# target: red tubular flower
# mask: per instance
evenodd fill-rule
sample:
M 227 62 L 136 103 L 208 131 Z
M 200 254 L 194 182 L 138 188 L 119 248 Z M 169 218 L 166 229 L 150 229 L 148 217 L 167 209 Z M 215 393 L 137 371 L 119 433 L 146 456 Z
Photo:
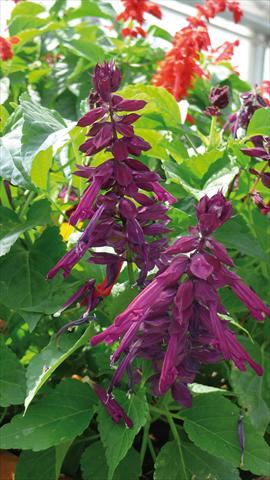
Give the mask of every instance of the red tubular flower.
M 21 40 L 16 36 L 5 39 L 4 37 L 0 36 L 0 56 L 3 61 L 6 61 L 10 59 L 14 56 L 12 48 L 12 44 L 16 44 Z
M 150 2 L 146 0 L 121 0 L 125 8 L 116 18 L 116 21 L 123 20 L 130 23 L 130 21 L 135 22 L 135 24 L 132 28 L 128 27 L 123 28 L 121 32 L 124 37 L 128 36 L 135 37 L 139 35 L 145 37 L 146 33 L 142 27 L 142 26 L 145 21 L 144 14 L 148 13 L 160 19 L 162 18 L 162 13 L 158 5 L 154 3 Z
M 227 41 L 215 49 L 212 49 L 210 55 L 212 59 L 216 63 L 218 63 L 224 61 L 230 61 L 232 58 L 234 54 L 234 48 L 238 46 L 239 46 L 239 40 L 235 40 L 237 41 L 231 42 Z
M 259 89 L 260 92 L 263 98 L 269 107 L 270 105 L 270 81 L 264 80 L 261 85 Z
M 206 0 L 203 5 L 197 5 L 197 14 L 193 17 L 188 18 L 188 25 L 175 34 L 173 41 L 173 45 L 166 55 L 164 59 L 159 65 L 158 70 L 152 80 L 153 84 L 157 86 L 161 86 L 165 88 L 174 95 L 177 101 L 186 96 L 189 90 L 192 86 L 196 75 L 200 77 L 206 74 L 202 70 L 199 64 L 200 54 L 201 51 L 207 51 L 211 45 L 207 26 L 204 22 L 214 17 L 219 13 L 223 12 L 227 8 L 233 12 L 235 21 L 239 21 L 242 15 L 242 12 L 237 1 L 221 0 Z M 230 53 L 226 52 L 227 56 Z

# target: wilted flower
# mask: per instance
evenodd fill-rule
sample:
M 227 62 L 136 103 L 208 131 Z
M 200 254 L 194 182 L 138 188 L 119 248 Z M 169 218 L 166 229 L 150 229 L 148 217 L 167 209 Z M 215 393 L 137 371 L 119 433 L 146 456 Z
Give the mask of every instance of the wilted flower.
M 136 357 L 151 360 L 154 374 L 150 379 L 152 390 L 155 395 L 161 395 L 171 388 L 174 399 L 186 406 L 191 406 L 191 396 L 187 384 L 193 382 L 201 364 L 216 362 L 221 359 L 232 360 L 238 369 L 245 371 L 247 362 L 258 374 L 262 375 L 262 368 L 254 362 L 237 340 L 235 334 L 229 327 L 229 322 L 221 317 L 227 313 L 218 294 L 219 288 L 229 286 L 257 320 L 263 320 L 266 315 L 270 316 L 270 310 L 254 292 L 242 282 L 239 276 L 228 269 L 234 265 L 223 245 L 210 236 L 216 229 L 229 219 L 232 213 L 232 207 L 219 192 L 211 198 L 204 196 L 200 201 L 196 209 L 198 224 L 190 229 L 190 235 L 180 238 L 166 250 L 164 256 L 167 260 L 167 267 L 163 266 L 152 282 L 135 298 L 124 312 L 116 317 L 114 323 L 91 340 L 92 345 L 102 342 L 112 343 L 121 338 L 120 346 L 112 354 L 112 364 L 122 359 L 113 377 L 109 390 L 110 393 L 114 385 L 118 383 L 126 370 L 131 375 L 131 365 Z

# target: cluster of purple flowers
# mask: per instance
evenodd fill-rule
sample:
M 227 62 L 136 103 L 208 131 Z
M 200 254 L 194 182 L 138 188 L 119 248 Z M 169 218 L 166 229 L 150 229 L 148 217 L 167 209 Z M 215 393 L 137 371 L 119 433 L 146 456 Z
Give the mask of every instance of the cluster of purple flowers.
M 222 114 L 221 109 L 223 109 L 227 107 L 229 103 L 229 87 L 227 86 L 219 86 L 212 88 L 209 95 L 209 101 L 211 105 L 205 110 L 205 114 L 208 116 L 218 116 Z
M 164 394 L 170 388 L 175 401 L 188 407 L 192 404 L 188 384 L 193 382 L 201 364 L 216 362 L 221 359 L 232 360 L 240 370 L 245 371 L 247 362 L 258 375 L 262 375 L 262 367 L 254 362 L 238 341 L 228 322 L 221 317 L 227 313 L 219 298 L 218 289 L 229 286 L 257 320 L 263 320 L 266 315 L 270 316 L 270 310 L 252 290 L 241 281 L 240 277 L 228 268 L 234 265 L 224 246 L 213 238 L 212 233 L 227 220 L 231 217 L 232 211 L 231 203 L 226 201 L 222 193 L 218 193 L 211 198 L 204 196 L 200 201 L 196 209 L 198 225 L 189 229 L 190 235 L 182 237 L 166 250 L 162 260 L 166 264 L 147 287 L 132 301 L 128 308 L 115 319 L 114 323 L 91 340 L 92 346 L 104 341 L 109 344 L 121 339 L 119 346 L 114 352 L 111 359 L 113 365 L 122 358 L 113 376 L 108 392 L 110 394 L 125 372 L 129 374 L 132 384 L 132 363 L 137 357 L 151 360 L 154 373 L 150 380 L 153 393 L 158 396 Z
M 65 278 L 77 262 L 93 247 L 111 247 L 114 253 L 92 252 L 88 262 L 107 265 L 107 278 L 115 278 L 124 262 L 134 262 L 140 270 L 138 284 L 143 285 L 148 272 L 156 266 L 161 267 L 160 255 L 168 243 L 164 236 L 169 230 L 167 226 L 169 219 L 167 214 L 168 206 L 176 200 L 160 184 L 160 176 L 151 170 L 135 157 L 152 147 L 145 140 L 135 134 L 133 125 L 140 117 L 137 113 L 120 114 L 120 112 L 133 112 L 142 109 L 147 102 L 140 100 L 127 100 L 114 93 L 120 85 L 121 75 L 113 61 L 97 65 L 93 77 L 95 91 L 89 95 L 90 111 L 79 120 L 78 125 L 82 127 L 90 126 L 86 140 L 79 149 L 90 157 L 104 149 L 113 156 L 97 167 L 79 166 L 76 175 L 87 179 L 90 184 L 86 189 L 77 207 L 70 216 L 70 224 L 75 225 L 80 221 L 87 221 L 88 223 L 76 246 L 61 259 L 48 274 L 50 279 L 62 268 Z

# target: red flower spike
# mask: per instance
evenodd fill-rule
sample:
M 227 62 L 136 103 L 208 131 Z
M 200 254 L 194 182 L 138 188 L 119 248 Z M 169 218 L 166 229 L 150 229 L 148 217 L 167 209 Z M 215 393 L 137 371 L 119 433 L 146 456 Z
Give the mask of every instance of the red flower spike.
M 242 15 L 238 1 L 222 0 L 206 0 L 204 5 L 197 5 L 197 14 L 193 17 L 187 18 L 188 25 L 175 34 L 172 48 L 167 53 L 164 59 L 159 65 L 157 72 L 152 79 L 152 83 L 157 86 L 162 86 L 175 96 L 176 100 L 178 101 L 185 97 L 192 86 L 196 76 L 202 77 L 206 74 L 202 70 L 199 64 L 200 54 L 201 51 L 208 51 L 211 44 L 207 26 L 203 21 L 208 21 L 219 13 L 224 12 L 226 8 L 233 12 L 235 21 L 239 21 Z M 234 44 L 228 44 L 226 52 L 221 52 L 219 60 L 226 59 L 221 56 L 227 56 L 232 53 Z
M 135 24 L 133 28 L 127 27 L 123 28 L 121 32 L 124 37 L 130 36 L 132 37 L 136 37 L 140 35 L 145 38 L 147 32 L 141 27 L 145 21 L 144 14 L 147 13 L 152 15 L 160 19 L 162 18 L 162 13 L 158 5 L 152 2 L 145 0 L 121 0 L 125 8 L 116 18 L 116 21 L 123 20 L 130 23 L 130 21 L 135 22 Z

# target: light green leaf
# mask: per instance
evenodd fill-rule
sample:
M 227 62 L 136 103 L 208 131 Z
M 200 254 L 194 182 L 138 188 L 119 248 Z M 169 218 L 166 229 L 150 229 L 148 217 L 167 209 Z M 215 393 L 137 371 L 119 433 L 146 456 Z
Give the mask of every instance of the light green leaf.
M 0 356 L 1 360 L 0 373 L 0 404 L 2 407 L 6 407 L 10 405 L 17 405 L 23 403 L 25 396 L 25 370 L 23 366 L 19 361 L 15 354 L 1 341 L 0 344 Z
M 33 29 L 37 28 L 38 29 L 44 26 L 48 23 L 46 19 L 42 19 L 29 14 L 27 15 L 17 15 L 11 19 L 11 20 L 8 25 L 9 32 L 10 36 L 14 36 L 18 34 L 20 35 L 20 33 L 29 29 Z
M 126 98 L 145 100 L 147 104 L 142 111 L 144 117 L 152 118 L 164 124 L 168 127 L 180 127 L 181 121 L 179 107 L 174 97 L 166 90 L 162 87 L 157 87 L 139 84 L 141 85 L 130 85 L 121 90 L 119 94 Z
M 128 430 L 123 423 L 115 424 L 105 409 L 105 408 L 100 405 L 98 413 L 98 424 L 102 443 L 105 449 L 106 456 L 108 467 L 108 480 L 112 480 L 115 471 L 120 461 L 124 458 L 131 446 L 135 437 L 147 420 L 148 412 L 148 405 L 143 390 L 135 394 L 134 393 L 129 400 L 123 392 L 119 392 L 115 395 L 116 399 L 124 409 L 127 414 L 133 421 L 133 427 Z
M 184 420 L 184 427 L 190 439 L 195 445 L 211 454 L 223 459 L 236 467 L 240 466 L 241 453 L 240 450 L 240 443 L 237 430 L 240 412 L 238 407 L 232 402 L 218 394 L 209 394 L 193 398 L 193 405 L 191 409 L 181 411 L 181 416 Z M 259 475 L 270 475 L 270 449 L 267 444 L 250 423 L 249 419 L 246 416 L 244 420 L 245 441 L 244 464 L 241 468 L 245 470 L 249 470 L 253 473 Z
M 53 148 L 49 147 L 46 151 L 40 151 L 34 158 L 32 163 L 31 174 L 31 179 L 35 186 L 46 191 L 48 183 L 48 173 L 52 164 L 53 154 Z
M 70 8 L 66 13 L 66 19 L 71 20 L 77 18 L 88 17 L 96 17 L 100 18 L 111 19 L 115 17 L 115 12 L 110 3 L 106 3 L 100 2 L 98 3 L 94 1 L 88 0 L 83 0 L 79 8 Z
M 91 324 L 80 337 L 76 339 L 77 335 L 66 335 L 62 336 L 58 343 L 54 337 L 49 344 L 38 354 L 31 360 L 27 369 L 27 395 L 25 399 L 25 411 L 26 411 L 36 394 L 57 368 L 70 356 L 78 349 L 87 343 L 93 332 L 93 327 Z
M 90 422 L 94 413 L 94 405 L 96 401 L 95 395 L 89 386 L 76 380 L 65 379 L 51 392 L 29 408 L 25 415 L 17 415 L 13 417 L 10 423 L 4 425 L 0 430 L 0 444 L 2 449 L 19 448 L 25 450 L 30 449 L 34 451 L 44 450 L 61 443 L 67 442 L 82 434 Z
M 199 480 L 237 480 L 240 478 L 237 470 L 229 464 L 205 452 L 198 448 L 190 442 L 181 440 L 181 445 L 187 478 L 190 480 L 194 479 Z M 155 464 L 155 469 L 154 480 L 168 480 L 168 472 L 170 472 L 170 480 L 181 480 L 186 478 L 180 458 L 178 448 L 175 441 L 170 441 L 163 446 L 160 451 Z
M 89 446 L 85 451 L 81 459 L 81 465 L 83 480 L 106 480 L 108 476 L 108 469 L 106 461 L 104 446 L 100 442 L 96 442 Z M 131 448 L 123 460 L 119 464 L 114 473 L 113 480 L 138 480 L 141 473 L 140 454 L 133 448 Z
M 262 135 L 266 136 L 270 136 L 270 108 L 261 108 L 257 110 L 256 110 L 251 119 L 247 130 L 247 135 L 250 136 Z
M 42 5 L 29 1 L 25 1 L 21 2 L 20 2 L 16 4 L 11 13 L 11 18 L 13 18 L 18 15 L 26 15 L 35 16 L 45 11 L 45 9 Z
M 0 105 L 0 133 L 2 133 L 4 129 L 6 124 L 9 117 L 9 114 L 5 107 L 2 105 Z

